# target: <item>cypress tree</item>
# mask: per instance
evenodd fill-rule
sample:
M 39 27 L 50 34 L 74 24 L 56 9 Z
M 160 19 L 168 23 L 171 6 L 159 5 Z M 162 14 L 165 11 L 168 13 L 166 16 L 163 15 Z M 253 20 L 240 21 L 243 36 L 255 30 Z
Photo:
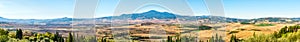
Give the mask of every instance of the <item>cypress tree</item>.
M 167 42 L 172 42 L 172 38 L 173 37 L 169 36 L 168 35 Z
M 232 35 L 230 41 L 231 42 L 238 42 L 238 38 L 237 40 L 236 36 Z
M 225 42 L 222 38 L 224 37 L 218 36 L 221 38 L 217 39 L 220 41 L 218 42 Z
M 215 42 L 214 39 L 216 37 L 212 36 L 209 40 L 211 41 L 209 42 Z
M 253 36 L 256 37 L 256 33 L 254 31 Z
M 59 39 L 59 33 L 57 31 L 54 36 L 53 41 L 58 41 Z
M 220 36 L 217 34 L 213 37 L 212 35 L 213 42 L 224 42 L 222 38 L 222 36 Z
M 58 42 L 64 42 L 64 38 L 60 37 L 59 38 Z
M 176 42 L 181 42 L 180 34 L 176 34 Z
M 106 42 L 106 38 L 102 37 L 102 41 L 101 39 L 102 42 Z
M 181 39 L 178 37 L 177 36 L 176 42 L 181 42 Z
M 68 38 L 68 42 L 73 42 L 74 39 L 70 31 Z
M 16 30 L 16 36 L 15 34 L 16 38 L 17 40 L 19 38 L 18 34 L 19 36 L 18 32 L 19 34 L 19 29 Z
M 293 30 L 291 30 L 295 27 L 292 26 L 290 26 L 286 29 L 288 29 L 288 32 L 293 32 Z
M 21 29 L 18 29 L 16 32 L 16 38 L 18 39 L 22 39 L 23 35 L 23 33 Z
M 209 42 L 209 40 L 206 40 L 206 42 Z
M 295 26 L 296 33 L 298 31 L 299 27 L 300 26 Z

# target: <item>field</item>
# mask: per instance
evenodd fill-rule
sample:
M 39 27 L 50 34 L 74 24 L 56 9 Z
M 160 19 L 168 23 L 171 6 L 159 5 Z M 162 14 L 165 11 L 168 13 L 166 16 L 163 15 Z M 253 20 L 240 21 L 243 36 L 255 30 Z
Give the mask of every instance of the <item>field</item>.
M 72 37 L 72 36 L 69 35 L 76 35 L 74 37 L 87 40 L 88 41 L 96 41 L 91 39 L 96 39 L 100 42 L 104 41 L 111 42 L 125 42 L 129 41 L 142 42 L 159 42 L 172 41 L 193 42 L 204 41 L 202 42 L 210 41 L 208 42 L 217 41 L 222 41 L 227 42 L 232 41 L 233 36 L 239 40 L 243 40 L 248 42 L 254 39 L 264 39 L 268 40 L 270 36 L 272 39 L 279 39 L 278 41 L 285 41 L 280 39 L 287 39 L 290 40 L 288 39 L 294 36 L 288 36 L 291 35 L 298 34 L 298 32 L 292 31 L 288 31 L 284 33 L 281 33 L 283 28 L 288 25 L 290 29 L 291 27 L 290 26 L 294 26 L 298 24 L 294 23 L 296 24 L 280 23 L 268 23 L 270 24 L 264 23 L 249 24 L 233 23 L 229 23 L 209 24 L 196 25 L 184 24 L 172 24 L 152 23 L 143 23 L 141 24 L 120 25 L 114 26 L 102 26 L 96 27 L 96 37 L 90 36 L 85 36 L 83 37 L 79 35 L 94 35 L 94 32 L 90 29 L 84 28 L 86 29 L 80 28 L 68 28 L 70 29 L 64 28 L 58 28 L 54 29 L 49 28 L 44 30 L 42 28 L 38 29 L 23 29 L 24 31 L 23 32 L 24 36 L 28 36 L 28 40 L 32 40 L 30 38 L 34 39 L 35 38 L 39 38 L 39 36 L 35 36 L 33 35 L 40 35 L 47 38 L 51 40 L 51 41 L 56 39 L 52 38 L 55 37 L 56 33 L 54 32 L 59 32 L 59 36 L 61 36 L 57 38 L 62 38 L 66 40 L 70 37 Z M 16 31 L 13 31 L 19 29 L 14 29 L 14 30 L 9 30 L 9 33 L 5 35 L 17 35 Z M 8 36 L 10 42 L 11 41 L 17 41 L 16 37 L 12 36 Z M 272 38 L 273 37 L 277 37 L 273 35 L 280 35 L 280 37 L 278 38 Z M 69 34 L 72 33 L 72 32 L 66 31 L 68 30 L 72 30 L 73 32 L 75 34 Z M 300 28 L 296 26 L 293 28 Z M 80 30 L 82 31 L 76 31 L 76 29 Z M 259 37 L 252 37 L 256 35 Z M 26 38 L 22 40 L 27 40 Z M 279 33 L 280 34 L 275 34 L 275 33 Z M 51 35 L 52 36 L 47 36 L 47 35 Z M 62 31 L 57 31 L 60 30 Z
M 255 34 L 271 34 L 278 31 L 285 26 L 292 26 L 296 24 L 269 24 L 262 26 L 261 25 L 263 24 L 249 24 L 231 23 L 227 23 L 226 22 L 225 27 L 221 27 L 219 28 L 215 25 L 221 25 L 219 24 L 206 24 L 206 25 L 214 27 L 215 29 L 202 30 L 198 30 L 198 28 L 194 28 L 180 27 L 172 25 L 157 24 L 141 26 L 142 25 L 132 25 L 128 26 L 112 27 L 104 29 L 98 29 L 99 37 L 105 37 L 105 35 L 100 35 L 103 34 L 105 32 L 109 31 L 114 30 L 114 33 L 127 33 L 127 37 L 134 37 L 138 38 L 135 40 L 148 41 L 153 41 L 166 40 L 168 36 L 173 36 L 180 35 L 180 37 L 196 37 L 198 41 L 199 40 L 208 40 L 212 38 L 212 36 L 215 36 L 217 32 L 219 37 L 220 36 L 224 38 L 221 39 L 223 39 L 227 42 L 229 42 L 231 35 L 236 35 L 237 38 L 241 39 L 245 39 L 250 37 L 254 35 Z M 129 39 L 131 38 L 126 38 Z M 110 35 L 112 35 L 111 33 Z M 115 35 L 117 34 L 113 34 Z
M 279 32 L 279 30 L 285 26 L 292 26 L 296 24 L 275 24 L 272 26 L 258 26 L 253 24 L 249 24 L 245 25 L 237 23 L 232 23 L 228 24 L 225 28 L 226 28 L 226 35 L 227 35 L 225 39 L 227 40 L 225 41 L 229 41 L 229 40 L 232 34 L 233 36 L 233 34 L 236 35 L 237 38 L 242 39 L 249 38 L 251 36 L 259 34 L 265 34 L 263 35 L 271 34 L 275 32 Z

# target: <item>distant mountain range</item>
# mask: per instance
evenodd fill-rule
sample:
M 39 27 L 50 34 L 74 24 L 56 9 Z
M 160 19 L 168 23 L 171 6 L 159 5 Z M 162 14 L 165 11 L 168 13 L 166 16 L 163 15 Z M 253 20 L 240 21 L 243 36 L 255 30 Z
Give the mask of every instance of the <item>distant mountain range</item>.
M 285 22 L 289 20 L 294 21 L 300 21 L 300 18 L 286 18 L 270 17 L 265 18 L 249 19 L 245 19 L 231 18 L 219 16 L 187 16 L 179 15 L 167 12 L 159 12 L 154 10 L 150 10 L 150 11 L 142 13 L 125 14 L 119 15 L 121 16 L 112 16 L 104 17 L 96 18 L 94 19 L 99 20 L 106 19 L 111 20 L 109 19 L 114 20 L 126 20 L 131 19 L 133 20 L 138 19 L 142 20 L 143 19 L 178 19 L 186 21 L 190 21 L 199 20 L 207 19 L 211 21 L 215 21 L 222 20 L 220 21 L 219 22 L 223 21 L 221 22 L 241 22 L 258 21 L 262 21 L 269 20 L 271 22 Z M 0 18 L 0 22 L 8 22 L 23 23 L 27 24 L 40 23 L 51 23 L 55 22 L 59 23 L 62 22 L 67 23 L 71 23 L 73 19 L 74 20 L 78 21 L 83 20 L 87 20 L 85 19 L 75 19 L 64 17 L 64 18 L 48 19 L 9 19 L 1 17 Z
M 134 19 L 132 20 L 139 19 L 155 19 L 153 18 L 158 19 L 175 19 L 179 16 L 181 15 L 177 15 L 172 13 L 164 12 L 160 12 L 153 10 L 150 11 L 142 13 L 138 13 L 128 14 L 123 14 L 119 16 L 115 16 L 105 17 L 100 18 L 103 19 Z
M 106 17 L 96 18 L 99 19 L 112 19 L 112 20 L 116 19 L 120 20 L 125 19 L 131 19 L 135 20 L 136 19 L 175 19 L 190 20 L 196 20 L 209 19 L 211 21 L 216 21 L 220 20 L 226 22 L 242 22 L 257 21 L 263 21 L 268 20 L 270 22 L 285 22 L 289 20 L 294 21 L 300 21 L 300 18 L 289 18 L 273 17 L 260 18 L 254 19 L 247 19 L 231 18 L 219 16 L 187 16 L 179 15 L 171 13 L 165 12 L 159 12 L 154 10 L 150 10 L 150 11 L 142 13 L 125 14 L 118 16 L 112 16 Z

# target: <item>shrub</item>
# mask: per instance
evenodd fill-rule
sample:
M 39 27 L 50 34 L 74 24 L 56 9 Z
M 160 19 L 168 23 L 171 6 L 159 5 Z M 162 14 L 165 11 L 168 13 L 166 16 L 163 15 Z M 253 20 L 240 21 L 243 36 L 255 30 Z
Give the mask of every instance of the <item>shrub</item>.
M 239 23 L 242 24 L 253 24 L 255 23 L 244 22 Z
M 274 26 L 274 24 L 268 24 L 262 23 L 264 24 L 258 24 L 254 26 Z
M 262 31 L 259 29 L 252 29 L 249 31 Z
M 198 29 L 201 30 L 208 30 L 212 28 L 213 27 L 207 26 L 199 26 Z
M 247 30 L 243 28 L 239 28 L 236 30 L 241 30 L 242 31 Z
M 9 38 L 7 35 L 6 35 L 0 35 L 0 42 L 4 42 L 10 39 Z
M 0 29 L 0 35 L 8 35 L 9 32 L 3 29 Z
M 230 31 L 229 34 L 238 33 L 240 31 L 236 30 L 232 30 L 234 31 Z
M 230 39 L 230 42 L 238 42 L 239 41 L 236 37 L 235 35 L 232 35 Z

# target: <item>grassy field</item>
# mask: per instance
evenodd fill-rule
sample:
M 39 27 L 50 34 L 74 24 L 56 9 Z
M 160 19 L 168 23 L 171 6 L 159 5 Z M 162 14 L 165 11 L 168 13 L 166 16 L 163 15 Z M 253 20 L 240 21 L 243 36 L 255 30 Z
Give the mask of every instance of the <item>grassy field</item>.
M 266 35 L 275 33 L 273 32 L 278 32 L 282 27 L 287 26 L 292 26 L 297 24 L 248 24 L 232 23 L 228 23 L 226 24 L 222 24 L 226 27 L 217 27 L 219 26 L 223 26 L 220 24 L 210 24 L 207 26 L 211 26 L 216 29 L 212 29 L 198 30 L 198 28 L 189 28 L 185 27 L 171 26 L 164 26 L 160 24 L 160 25 L 155 24 L 157 25 L 138 26 L 135 25 L 129 26 L 113 27 L 116 29 L 131 29 L 129 33 L 131 33 L 131 36 L 146 38 L 151 35 L 153 36 L 155 34 L 156 36 L 162 39 L 166 39 L 167 36 L 174 36 L 178 34 L 180 34 L 180 37 L 197 37 L 199 41 L 200 40 L 205 40 L 203 41 L 209 40 L 213 37 L 212 36 L 216 35 L 217 32 L 219 37 L 220 36 L 224 38 L 221 39 L 223 39 L 227 42 L 229 42 L 231 35 L 235 35 L 237 39 L 244 39 L 249 38 L 253 36 L 253 34 L 264 34 Z M 106 30 L 100 30 L 97 32 L 107 32 L 105 31 L 110 30 L 112 29 L 108 29 Z M 166 32 L 162 34 L 164 35 L 157 35 L 158 34 L 163 33 L 159 31 L 161 31 Z M 159 32 L 153 31 L 151 31 L 151 29 L 156 30 Z M 146 34 L 149 32 L 151 32 L 154 34 Z M 185 31 L 189 31 L 190 32 L 185 32 Z M 151 40 L 149 39 L 144 39 L 147 40 Z M 123 30 L 119 30 L 120 32 Z M 146 31 L 147 33 L 145 33 Z M 158 29 L 159 28 L 161 29 Z M 192 30 L 194 31 L 191 31 Z M 166 34 L 168 35 L 165 35 Z
M 275 32 L 278 32 L 282 27 L 287 26 L 292 26 L 296 24 L 255 24 L 257 25 L 253 24 L 245 25 L 237 23 L 229 23 L 231 24 L 227 24 L 226 29 L 226 33 L 227 37 L 226 35 L 226 41 L 230 41 L 229 40 L 231 36 L 229 35 L 234 35 L 232 34 L 236 35 L 237 38 L 242 39 L 248 38 L 252 36 L 253 36 L 254 32 L 256 34 L 271 34 Z M 233 32 L 235 33 L 230 33 Z

